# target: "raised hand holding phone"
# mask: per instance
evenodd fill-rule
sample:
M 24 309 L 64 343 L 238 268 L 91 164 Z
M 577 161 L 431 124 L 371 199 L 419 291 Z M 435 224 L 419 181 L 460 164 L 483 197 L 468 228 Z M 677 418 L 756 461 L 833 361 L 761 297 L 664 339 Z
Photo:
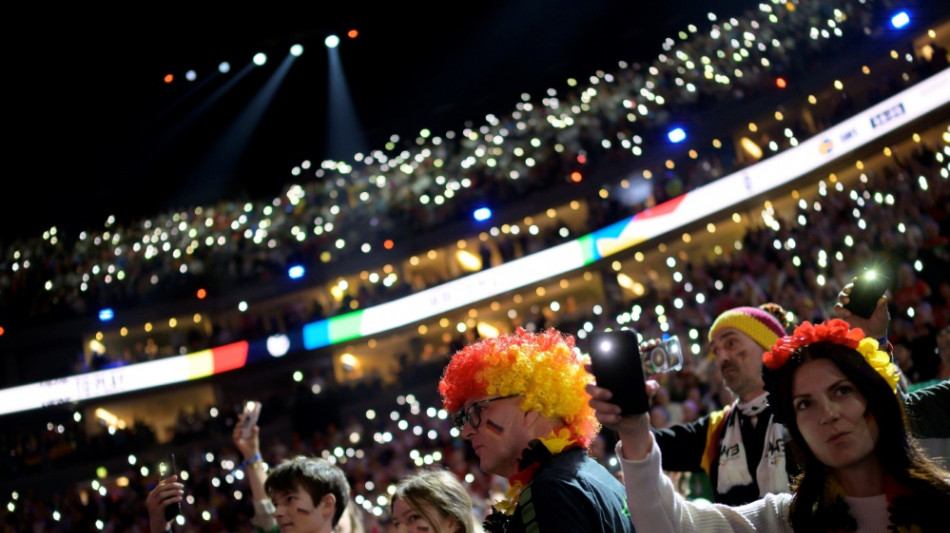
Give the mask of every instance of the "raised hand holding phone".
M 591 370 L 597 381 L 598 386 L 609 390 L 612 395 L 611 402 L 619 405 L 623 415 L 645 413 L 649 408 L 649 399 L 646 394 L 644 374 L 637 333 L 630 329 L 592 332 L 589 337 L 589 351 L 591 362 Z
M 184 487 L 178 480 L 174 478 L 168 465 L 173 463 L 163 461 L 158 464 L 161 479 L 149 493 L 146 499 L 146 505 L 148 512 L 150 533 L 163 533 L 168 530 L 169 523 L 180 513 L 180 503 L 184 496 Z
M 683 359 L 679 339 L 675 335 L 665 339 L 653 339 L 644 343 L 642 353 L 638 334 L 634 329 L 623 329 L 592 332 L 589 337 L 589 351 L 591 362 L 591 370 L 597 380 L 597 386 L 607 389 L 612 393 L 611 402 L 620 406 L 624 415 L 644 413 L 649 409 L 649 399 L 645 387 L 645 380 L 653 374 L 682 369 Z
M 160 477 L 163 482 L 168 478 L 173 476 L 177 479 L 178 473 L 174 455 L 173 453 L 169 455 L 167 460 L 159 463 L 159 469 Z M 171 521 L 181 514 L 181 505 L 180 500 L 168 504 L 164 509 L 164 517 L 166 521 Z
M 628 459 L 640 460 L 649 453 L 652 443 L 650 432 L 649 399 L 660 386 L 654 379 L 643 381 L 646 375 L 635 332 L 626 333 L 622 331 L 602 333 L 588 337 L 591 341 L 589 371 L 596 377 L 596 383 L 588 383 L 585 388 L 590 396 L 589 404 L 595 411 L 596 418 L 605 427 L 616 431 L 622 445 L 622 456 Z M 644 351 L 652 355 L 653 343 L 647 342 Z M 621 343 L 612 342 L 619 339 Z
M 865 319 L 869 319 L 877 307 L 880 298 L 884 295 L 889 285 L 890 279 L 880 273 L 873 270 L 868 270 L 855 277 L 852 282 L 850 291 L 848 295 L 848 303 L 843 306 L 855 315 Z
M 834 308 L 834 315 L 848 322 L 852 328 L 861 328 L 867 335 L 877 339 L 883 339 L 887 336 L 890 320 L 890 314 L 886 300 L 886 293 L 889 283 L 888 278 L 875 275 L 876 280 L 867 279 L 867 271 L 855 277 L 839 291 Z M 880 302 L 883 294 L 885 302 Z
M 240 423 L 242 429 L 241 438 L 245 440 L 250 439 L 252 435 L 252 428 L 257 423 L 262 406 L 260 402 L 250 400 L 245 403 L 243 414 Z

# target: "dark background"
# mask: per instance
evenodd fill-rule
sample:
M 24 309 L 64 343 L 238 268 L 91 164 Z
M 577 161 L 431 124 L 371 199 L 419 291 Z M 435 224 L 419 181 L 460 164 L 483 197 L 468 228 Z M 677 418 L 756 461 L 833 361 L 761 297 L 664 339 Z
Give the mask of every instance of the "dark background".
M 109 214 L 122 222 L 148 217 L 169 209 L 230 199 L 258 199 L 279 194 L 294 179 L 289 170 L 306 158 L 317 164 L 328 156 L 349 160 L 351 154 L 327 154 L 327 89 L 327 54 L 322 41 L 329 32 L 341 35 L 340 56 L 367 148 L 379 149 L 392 134 L 413 138 L 423 126 L 437 134 L 460 129 L 466 121 L 481 126 L 487 113 L 509 115 L 524 91 L 536 99 L 550 86 L 564 94 L 568 76 L 584 80 L 598 69 L 616 70 L 618 60 L 651 62 L 659 52 L 662 41 L 693 23 L 709 25 L 704 14 L 711 9 L 724 18 L 756 4 L 750 1 L 666 0 L 662 2 L 531 0 L 506 0 L 471 3 L 425 2 L 382 3 L 355 1 L 307 6 L 269 2 L 263 12 L 233 4 L 149 2 L 119 8 L 34 6 L 7 19 L 8 50 L 15 50 L 3 83 L 8 90 L 4 142 L 8 160 L 0 200 L 0 242 L 37 235 L 55 224 L 64 233 L 102 227 Z M 261 121 L 247 130 L 250 140 L 245 148 L 228 143 L 224 134 L 235 131 L 235 122 L 295 42 L 305 47 L 276 92 Z M 213 90 L 196 88 L 224 59 L 232 63 L 231 77 L 258 51 L 269 53 L 269 64 L 252 72 L 210 105 L 202 103 Z M 199 81 L 184 82 L 184 70 L 196 69 Z M 179 77 L 173 84 L 164 84 L 161 77 L 170 72 Z M 344 37 L 351 27 L 361 31 L 356 41 Z M 232 164 L 221 164 L 220 154 L 230 155 Z

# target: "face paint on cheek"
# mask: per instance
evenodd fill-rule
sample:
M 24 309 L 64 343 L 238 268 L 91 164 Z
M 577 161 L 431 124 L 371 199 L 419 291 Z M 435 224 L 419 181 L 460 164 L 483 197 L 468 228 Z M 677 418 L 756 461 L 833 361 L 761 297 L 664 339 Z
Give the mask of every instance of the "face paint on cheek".
M 496 435 L 501 435 L 504 431 L 503 427 L 495 423 L 491 420 L 486 420 L 485 423 L 486 428 Z

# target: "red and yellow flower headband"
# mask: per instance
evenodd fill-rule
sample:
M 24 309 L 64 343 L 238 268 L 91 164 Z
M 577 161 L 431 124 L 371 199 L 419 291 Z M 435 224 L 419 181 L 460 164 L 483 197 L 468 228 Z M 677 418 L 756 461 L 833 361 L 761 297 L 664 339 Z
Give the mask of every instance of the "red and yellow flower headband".
M 779 338 L 769 351 L 763 354 L 763 362 L 766 368 L 773 370 L 781 368 L 796 351 L 804 346 L 822 342 L 826 342 L 845 346 L 859 352 L 872 368 L 886 380 L 892 390 L 896 393 L 900 372 L 888 353 L 880 350 L 878 340 L 866 336 L 861 328 L 850 328 L 848 323 L 840 319 L 831 319 L 822 323 L 815 325 L 807 321 L 796 327 L 792 335 Z

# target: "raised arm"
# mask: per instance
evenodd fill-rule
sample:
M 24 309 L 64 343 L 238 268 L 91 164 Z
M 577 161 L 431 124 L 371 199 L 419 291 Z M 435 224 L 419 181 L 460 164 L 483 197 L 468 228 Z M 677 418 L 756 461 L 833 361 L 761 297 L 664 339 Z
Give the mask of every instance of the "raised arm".
M 252 503 L 254 510 L 253 524 L 266 531 L 270 531 L 277 527 L 277 523 L 273 516 L 274 507 L 264 487 L 267 477 L 266 464 L 263 460 L 260 452 L 259 427 L 256 423 L 251 427 L 250 436 L 246 438 L 242 435 L 243 429 L 240 422 L 244 415 L 239 413 L 232 435 L 233 441 L 243 457 L 242 467 L 246 474 L 253 498 Z
M 623 458 L 631 460 L 643 460 L 652 449 L 654 441 L 650 429 L 650 420 L 648 412 L 637 415 L 621 416 L 621 408 L 617 405 L 610 402 L 612 395 L 610 391 L 592 384 L 587 384 L 587 391 L 591 397 L 589 404 L 596 412 L 596 416 L 603 426 L 616 431 L 622 446 Z M 646 385 L 648 396 L 652 397 L 660 385 L 654 380 L 648 380 Z
M 874 310 L 868 319 L 854 314 L 845 307 L 850 301 L 850 294 L 856 278 L 853 278 L 851 282 L 845 285 L 837 295 L 837 301 L 834 306 L 835 315 L 849 323 L 852 328 L 861 328 L 865 334 L 879 340 L 886 339 L 890 318 L 886 295 L 880 297 Z
M 169 530 L 172 522 L 165 519 L 165 508 L 171 504 L 182 501 L 184 492 L 184 486 L 178 482 L 178 476 L 174 475 L 160 481 L 149 493 L 146 499 L 146 505 L 149 517 L 149 527 L 150 533 L 163 533 Z
M 622 416 L 619 406 L 610 402 L 611 392 L 590 383 L 586 388 L 590 396 L 589 404 L 595 409 L 597 418 L 604 426 L 617 432 L 620 441 L 616 450 L 621 462 L 631 520 L 638 533 L 657 533 L 675 531 L 686 533 L 711 531 L 776 532 L 791 532 L 787 517 L 791 494 L 769 494 L 765 498 L 741 507 L 732 507 L 718 504 L 700 505 L 688 501 L 675 491 L 671 480 L 663 474 L 661 466 L 661 451 L 655 444 L 648 413 Z M 660 387 L 654 380 L 648 380 L 646 384 L 649 397 Z

